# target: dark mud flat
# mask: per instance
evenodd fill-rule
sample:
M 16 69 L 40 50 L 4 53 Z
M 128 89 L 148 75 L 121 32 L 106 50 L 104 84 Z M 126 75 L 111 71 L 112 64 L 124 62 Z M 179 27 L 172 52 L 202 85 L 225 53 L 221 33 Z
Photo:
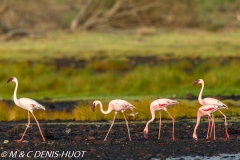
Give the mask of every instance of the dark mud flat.
M 198 129 L 198 134 L 199 140 L 195 142 L 192 138 L 192 135 L 195 123 L 187 122 L 175 122 L 175 135 L 176 141 L 171 140 L 172 123 L 166 123 L 162 125 L 161 136 L 160 140 L 157 139 L 158 131 L 158 122 L 150 124 L 149 131 L 150 129 L 149 140 L 144 140 L 143 135 L 144 123 L 137 123 L 133 121 L 129 123 L 132 139 L 131 143 L 128 138 L 127 129 L 125 124 L 115 124 L 112 129 L 108 137 L 107 141 L 104 142 L 103 140 L 110 126 L 110 122 L 102 123 L 83 124 L 80 122 L 66 122 L 68 123 L 54 122 L 48 123 L 44 121 L 40 123 L 47 141 L 43 143 L 36 124 L 32 124 L 32 125 L 27 132 L 23 142 L 18 143 L 18 142 L 13 141 L 19 139 L 25 128 L 25 125 L 21 125 L 16 122 L 6 123 L 1 123 L 0 128 L 0 154 L 5 151 L 9 154 L 17 151 L 16 158 L 11 158 L 14 159 L 19 158 L 21 152 L 24 159 L 28 159 L 27 154 L 32 158 L 43 159 L 155 159 L 153 158 L 164 159 L 169 157 L 176 158 L 183 156 L 206 156 L 213 157 L 223 153 L 234 154 L 240 153 L 240 124 L 235 122 L 229 123 L 228 127 L 230 139 L 225 139 L 224 127 L 223 123 L 216 123 L 216 134 L 217 140 L 206 140 L 205 138 L 207 131 L 207 122 L 202 122 Z M 45 151 L 52 152 L 52 155 L 46 155 Z M 5 159 L 11 159 L 8 157 Z M 225 157 L 226 159 L 230 157 Z

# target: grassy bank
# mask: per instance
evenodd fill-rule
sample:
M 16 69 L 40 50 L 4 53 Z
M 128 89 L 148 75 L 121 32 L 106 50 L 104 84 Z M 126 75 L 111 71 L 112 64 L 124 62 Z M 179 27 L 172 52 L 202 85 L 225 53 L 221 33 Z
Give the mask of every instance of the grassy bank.
M 122 71 L 112 70 L 101 72 L 97 72 L 87 68 L 83 69 L 79 68 L 61 68 L 60 70 L 51 65 L 20 63 L 10 63 L 0 64 L 1 73 L 0 76 L 0 86 L 1 90 L 0 95 L 3 99 L 11 99 L 15 86 L 13 82 L 7 83 L 7 78 L 14 76 L 18 78 L 19 82 L 18 97 L 27 97 L 35 99 L 69 100 L 88 99 L 103 99 L 120 98 L 133 99 L 165 97 L 172 98 L 186 97 L 188 95 L 198 95 L 200 91 L 201 85 L 191 86 L 196 79 L 201 78 L 205 80 L 205 88 L 202 96 L 209 96 L 216 97 L 220 95 L 240 95 L 239 84 L 240 78 L 239 71 L 240 65 L 239 61 L 231 60 L 230 63 L 220 63 L 213 59 L 209 61 L 200 64 L 193 64 L 188 61 L 177 61 L 171 64 L 166 65 L 148 66 L 149 65 L 138 66 L 128 71 Z
M 97 56 L 105 56 L 114 58 L 119 57 L 131 56 L 135 55 L 139 56 L 156 55 L 166 59 L 174 57 L 176 58 L 193 57 L 218 57 L 239 56 L 239 42 L 240 30 L 234 30 L 218 32 L 210 32 L 195 30 L 191 30 L 169 31 L 164 30 L 160 31 L 153 31 L 151 34 L 146 31 L 142 33 L 137 31 L 128 31 L 117 33 L 80 32 L 76 33 L 60 32 L 57 31 L 50 33 L 38 38 L 34 38 L 22 39 L 18 41 L 0 41 L 0 58 L 8 60 L 18 60 L 43 61 L 50 60 L 53 58 L 63 58 L 90 59 Z
M 117 34 L 89 32 L 77 33 L 73 34 L 64 32 L 57 32 L 50 33 L 44 37 L 36 39 L 23 39 L 19 41 L 10 41 L 0 42 L 0 68 L 1 72 L 0 77 L 0 96 L 4 99 L 11 99 L 15 85 L 13 83 L 7 84 L 6 82 L 8 78 L 14 76 L 19 79 L 19 84 L 18 97 L 28 97 L 36 99 L 42 99 L 46 98 L 55 100 L 88 99 L 105 99 L 109 100 L 115 98 L 133 99 L 165 97 L 184 97 L 189 94 L 198 95 L 200 89 L 200 85 L 192 87 L 194 80 L 201 78 L 205 80 L 205 88 L 203 95 L 209 95 L 215 97 L 219 95 L 240 95 L 239 84 L 240 79 L 239 75 L 240 61 L 239 57 L 240 31 L 209 32 L 201 31 L 186 30 L 184 31 L 165 32 L 160 31 L 148 36 L 141 35 L 133 32 Z M 129 56 L 155 57 L 145 60 L 145 62 L 140 61 L 135 66 L 135 61 L 129 60 Z M 83 60 L 84 66 L 77 67 L 71 66 L 71 62 L 63 62 L 68 59 L 75 60 Z M 56 63 L 55 59 L 61 59 L 64 64 L 59 66 Z
M 114 34 L 108 33 L 102 34 L 94 32 L 70 34 L 59 32 L 50 33 L 44 37 L 37 39 L 23 39 L 19 41 L 0 42 L 0 72 L 0 97 L 5 100 L 11 100 L 15 86 L 14 82 L 6 83 L 9 77 L 17 77 L 19 81 L 18 97 L 27 97 L 39 100 L 82 100 L 80 99 L 92 100 L 96 99 L 103 100 L 108 102 L 112 99 L 125 99 L 131 101 L 138 109 L 139 114 L 135 117 L 128 117 L 131 119 L 141 120 L 150 118 L 149 104 L 152 100 L 163 97 L 177 99 L 193 95 L 197 96 L 200 91 L 201 85 L 191 86 L 196 79 L 201 78 L 205 80 L 205 88 L 203 93 L 203 97 L 209 96 L 218 98 L 220 96 L 240 95 L 239 85 L 240 81 L 239 68 L 240 68 L 239 39 L 240 31 L 227 31 L 216 33 L 200 31 L 186 31 L 164 32 L 159 31 L 149 36 L 144 36 L 133 32 L 118 34 Z M 40 111 L 36 112 L 38 118 L 44 120 L 65 119 L 63 120 L 72 119 L 83 121 L 89 121 L 108 120 L 112 119 L 113 115 L 103 115 L 98 109 L 96 113 L 92 113 L 90 106 L 79 106 L 71 112 L 63 111 Z M 177 118 L 186 117 L 191 118 L 196 116 L 196 112 L 200 105 L 196 101 L 188 102 L 182 101 L 179 105 L 169 108 L 170 113 Z M 8 121 L 26 119 L 28 118 L 25 110 L 2 103 L 0 105 L 0 121 Z M 229 105 L 230 109 L 224 111 L 227 116 L 239 116 L 238 103 L 229 101 Z M 163 118 L 169 118 L 164 112 Z
M 90 121 L 113 120 L 114 112 L 107 115 L 102 114 L 98 105 L 94 113 L 91 109 L 91 104 L 88 106 L 79 105 L 69 113 L 65 110 L 61 111 L 50 111 L 47 107 L 47 111 L 39 110 L 34 112 L 39 120 L 54 120 L 58 119 L 65 120 Z M 197 111 L 200 106 L 198 101 L 179 100 L 179 104 L 174 106 L 168 107 L 168 110 L 174 118 L 178 119 L 181 118 L 195 118 L 197 114 Z M 2 102 L 0 105 L 0 121 L 11 121 L 27 119 L 27 111 L 15 106 L 11 106 Z M 132 112 L 130 111 L 126 110 L 125 114 L 129 120 L 146 120 L 151 118 L 151 114 L 149 108 L 151 101 L 149 100 L 142 100 L 137 102 L 135 101 L 130 101 L 137 109 L 133 112 L 138 112 L 137 116 L 132 117 L 127 115 Z M 236 117 L 240 116 L 240 112 L 239 110 L 240 102 L 238 101 L 226 100 L 222 101 L 229 106 L 229 109 L 222 110 L 226 115 L 228 117 Z M 162 111 L 162 119 L 170 119 L 169 115 L 164 111 Z M 103 102 L 103 106 L 104 110 L 107 110 L 108 102 Z M 125 120 L 120 112 L 116 118 Z M 217 117 L 223 117 L 218 111 L 214 115 Z M 160 114 L 156 110 L 156 119 L 158 119 Z

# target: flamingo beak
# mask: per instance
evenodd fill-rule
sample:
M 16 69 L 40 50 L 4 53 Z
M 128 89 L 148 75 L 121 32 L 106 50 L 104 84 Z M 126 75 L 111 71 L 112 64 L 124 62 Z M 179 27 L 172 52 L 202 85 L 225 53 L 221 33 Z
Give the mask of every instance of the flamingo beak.
M 225 107 L 225 109 L 229 109 L 227 105 L 223 104 L 223 107 Z
M 200 80 L 196 80 L 195 82 L 194 80 L 193 86 L 195 86 L 199 81 Z
M 92 108 L 92 109 L 95 113 L 95 103 L 93 103 Z
M 9 78 L 7 82 L 8 83 L 12 81 L 13 79 L 14 78 Z
M 134 111 L 134 109 L 137 109 L 133 106 L 129 108 L 132 110 L 130 111 Z
M 147 135 L 146 131 L 144 131 L 144 138 L 147 139 L 148 139 L 148 133 Z

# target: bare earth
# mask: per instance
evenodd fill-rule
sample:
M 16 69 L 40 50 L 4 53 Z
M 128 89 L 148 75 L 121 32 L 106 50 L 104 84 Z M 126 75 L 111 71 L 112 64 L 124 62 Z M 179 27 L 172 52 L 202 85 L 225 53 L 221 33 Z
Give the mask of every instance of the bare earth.
M 192 139 L 192 135 L 195 124 L 196 123 L 182 120 L 175 123 L 175 141 L 171 140 L 172 123 L 163 123 L 161 133 L 161 139 L 157 140 L 158 130 L 158 121 L 149 125 L 149 140 L 144 140 L 143 135 L 144 123 L 136 123 L 133 121 L 129 123 L 130 130 L 132 138 L 132 142 L 129 141 L 127 131 L 126 125 L 117 120 L 108 137 L 107 141 L 103 141 L 104 138 L 110 126 L 110 122 L 85 124 L 80 122 L 70 122 L 58 121 L 50 122 L 44 121 L 40 122 L 43 131 L 47 141 L 43 143 L 37 126 L 34 122 L 27 132 L 23 142 L 18 143 L 18 142 L 13 141 L 19 139 L 25 128 L 25 121 L 19 122 L 11 122 L 1 123 L 0 128 L 0 153 L 7 152 L 6 159 L 26 158 L 53 159 L 121 159 L 149 159 L 153 158 L 164 159 L 170 157 L 176 158 L 182 156 L 216 156 L 222 153 L 235 154 L 240 152 L 240 124 L 236 122 L 229 123 L 228 128 L 230 139 L 225 138 L 223 121 L 216 124 L 216 134 L 217 140 L 206 140 L 205 138 L 207 131 L 207 123 L 202 121 L 197 132 L 199 139 L 197 142 Z

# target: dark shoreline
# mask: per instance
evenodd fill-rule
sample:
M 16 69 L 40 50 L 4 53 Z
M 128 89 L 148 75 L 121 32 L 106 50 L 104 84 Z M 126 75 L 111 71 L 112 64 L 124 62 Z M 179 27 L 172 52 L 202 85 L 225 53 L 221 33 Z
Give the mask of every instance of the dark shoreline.
M 149 129 L 149 139 L 145 140 L 143 137 L 143 130 L 146 124 L 142 122 L 135 124 L 132 120 L 129 124 L 132 141 L 131 143 L 128 139 L 126 126 L 121 120 L 117 120 L 110 133 L 106 142 L 103 141 L 103 140 L 110 126 L 110 122 L 96 123 L 89 124 L 73 121 L 68 121 L 62 124 L 60 120 L 53 124 L 54 121 L 49 122 L 43 121 L 39 121 L 47 141 L 43 143 L 36 124 L 34 122 L 27 132 L 23 142 L 18 143 L 13 140 L 19 139 L 25 128 L 26 121 L 14 122 L 2 122 L 0 126 L 0 151 L 9 151 L 7 152 L 18 150 L 27 152 L 31 150 L 36 151 L 87 151 L 83 159 L 138 159 L 165 158 L 169 157 L 176 158 L 182 156 L 216 156 L 223 153 L 232 154 L 240 153 L 240 124 L 233 121 L 229 122 L 228 129 L 230 137 L 228 140 L 225 137 L 223 121 L 221 121 L 216 123 L 216 141 L 212 140 L 213 139 L 207 140 L 205 138 L 207 130 L 207 123 L 202 120 L 197 132 L 199 140 L 195 142 L 192 138 L 192 133 L 196 122 L 181 121 L 175 122 L 175 142 L 171 138 L 172 124 L 167 121 L 163 122 L 162 127 L 160 140 L 157 139 L 158 131 L 158 120 L 150 124 Z M 8 143 L 4 143 L 7 139 Z

